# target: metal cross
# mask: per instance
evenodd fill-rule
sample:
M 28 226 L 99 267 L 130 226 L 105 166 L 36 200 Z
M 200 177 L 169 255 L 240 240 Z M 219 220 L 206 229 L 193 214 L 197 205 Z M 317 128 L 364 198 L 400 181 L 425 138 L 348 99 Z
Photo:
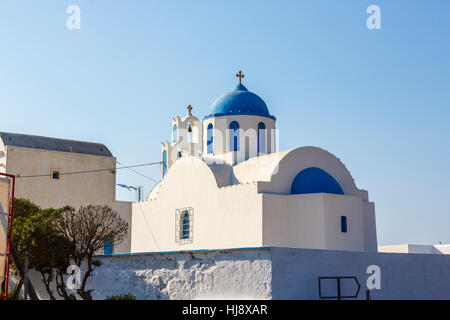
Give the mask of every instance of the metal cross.
M 239 83 L 241 83 L 242 78 L 244 78 L 245 77 L 241 70 L 239 70 L 239 71 L 236 75 L 237 78 L 239 78 Z

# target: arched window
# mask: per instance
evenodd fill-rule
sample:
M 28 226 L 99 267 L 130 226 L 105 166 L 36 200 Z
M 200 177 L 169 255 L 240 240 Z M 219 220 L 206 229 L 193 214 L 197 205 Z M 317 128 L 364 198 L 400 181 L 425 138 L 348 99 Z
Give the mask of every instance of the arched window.
M 190 235 L 190 218 L 189 213 L 188 211 L 184 211 L 183 215 L 181 217 L 181 230 L 180 239 L 189 239 Z
M 163 177 L 164 177 L 167 171 L 167 152 L 165 149 L 163 152 L 162 159 L 163 157 L 162 162 L 162 167 Z
M 238 122 L 234 121 L 230 123 L 229 128 L 229 133 L 230 137 L 229 142 L 229 150 L 232 151 L 239 151 L 239 126 Z
M 213 125 L 214 124 L 210 123 L 207 128 L 207 154 L 212 154 L 214 150 L 213 145 L 213 139 L 214 141 L 213 132 Z
M 301 171 L 297 175 L 293 181 L 291 188 L 291 194 L 304 194 L 319 193 L 344 194 L 344 193 L 339 183 L 330 174 L 323 170 L 319 168 L 315 167 L 311 167 Z
M 264 123 L 260 122 L 258 125 L 258 153 L 266 153 L 266 127 Z
M 178 130 L 176 123 L 173 127 L 172 137 L 172 141 L 173 143 L 177 142 L 178 138 L 178 132 L 177 128 Z

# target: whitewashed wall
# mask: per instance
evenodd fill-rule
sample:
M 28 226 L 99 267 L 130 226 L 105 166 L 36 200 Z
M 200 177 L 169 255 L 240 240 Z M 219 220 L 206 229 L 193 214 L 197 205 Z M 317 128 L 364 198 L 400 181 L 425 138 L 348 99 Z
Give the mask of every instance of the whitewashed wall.
M 44 208 L 52 207 L 56 208 L 68 205 L 78 208 L 82 205 L 91 204 L 109 204 L 115 201 L 115 191 L 116 175 L 115 171 L 100 171 L 87 174 L 61 175 L 58 180 L 48 176 L 25 179 L 17 179 L 16 184 L 15 197 L 28 199 Z M 63 172 L 74 172 L 110 168 L 115 168 L 116 164 L 115 158 L 111 157 L 37 149 L 9 146 L 6 150 L 6 173 L 22 176 L 44 174 L 51 174 L 54 169 Z
M 361 285 L 361 291 L 358 298 L 365 299 L 366 281 L 369 276 L 366 272 L 369 265 L 379 265 L 381 273 L 381 290 L 371 290 L 371 296 L 373 300 L 384 299 L 450 299 L 450 256 L 444 255 L 384 253 L 370 252 L 355 252 L 307 249 L 273 248 L 271 252 L 272 266 L 272 299 L 318 299 L 318 276 L 357 276 Z M 327 283 L 327 291 L 336 293 L 336 287 L 331 287 L 331 283 Z M 345 285 L 347 291 L 341 294 L 353 294 L 351 285 Z
M 147 200 L 132 204 L 132 218 L 131 253 L 145 252 L 256 247 L 267 246 L 365 251 L 377 251 L 377 246 L 374 204 L 368 201 L 367 191 L 357 189 L 350 174 L 338 159 L 324 150 L 310 147 L 304 147 L 277 154 L 251 159 L 232 168 L 225 165 L 208 166 L 202 159 L 195 157 L 183 157 L 173 164 L 163 180 L 152 190 Z M 321 164 L 321 168 L 334 173 L 346 190 L 346 195 L 316 194 L 290 195 L 291 184 L 297 173 L 320 159 L 329 159 Z M 176 243 L 176 209 L 193 208 L 193 242 L 188 244 Z M 348 232 L 342 234 L 340 224 L 341 216 L 348 216 Z M 261 185 L 272 190 L 259 193 Z M 229 185 L 234 178 L 236 184 Z M 307 165 L 302 164 L 306 158 Z M 277 170 L 278 163 L 282 163 Z
M 131 252 L 177 251 L 181 250 L 220 249 L 246 247 L 262 247 L 262 210 L 261 201 L 262 195 L 256 193 L 256 183 L 218 188 L 215 176 L 208 166 L 202 161 L 194 157 L 185 157 L 174 163 L 160 184 L 157 192 L 152 192 L 146 201 L 137 202 L 132 205 L 132 219 Z M 193 242 L 185 244 L 176 243 L 176 210 L 188 207 L 193 208 L 193 214 L 191 218 L 193 222 Z
M 203 252 L 130 255 L 99 257 L 103 264 L 97 269 L 87 284 L 94 289 L 93 295 L 94 299 L 103 299 L 109 295 L 132 293 L 139 299 L 318 299 L 318 276 L 357 276 L 361 285 L 361 289 L 358 298 L 365 299 L 366 281 L 369 276 L 366 272 L 369 265 L 379 265 L 381 273 L 381 289 L 371 291 L 371 299 L 450 299 L 450 256 L 446 255 L 361 252 L 284 248 L 271 248 L 239 250 L 226 250 Z M 342 284 L 342 295 L 350 295 L 354 293 L 356 285 L 348 282 Z M 336 293 L 335 281 L 324 282 L 324 293 L 331 295 Z M 33 277 L 36 286 L 38 278 Z
M 98 258 L 102 263 L 88 280 L 88 287 L 94 289 L 92 295 L 94 299 L 102 300 L 109 296 L 114 295 L 132 293 L 139 299 L 167 300 L 172 299 L 271 299 L 271 267 L 270 252 L 266 250 L 228 250 L 220 251 L 160 254 L 124 255 L 104 257 Z M 32 271 L 30 277 L 41 299 L 49 299 L 39 273 Z M 55 297 L 59 299 L 53 283 L 52 285 Z
M 403 244 L 398 245 L 389 245 L 379 246 L 378 249 L 379 252 L 402 253 L 408 253 L 429 254 L 450 254 L 450 244 L 430 245 L 425 245 Z

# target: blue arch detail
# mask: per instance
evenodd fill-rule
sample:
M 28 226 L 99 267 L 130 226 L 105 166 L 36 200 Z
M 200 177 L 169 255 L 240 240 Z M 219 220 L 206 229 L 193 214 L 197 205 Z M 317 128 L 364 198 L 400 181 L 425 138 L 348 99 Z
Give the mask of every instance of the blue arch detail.
M 172 138 L 172 142 L 174 143 L 178 141 L 178 129 L 176 123 L 173 127 Z
M 163 169 L 162 167 L 163 178 L 164 177 L 167 171 L 167 152 L 165 149 L 163 152 L 162 159 L 163 157 L 162 162 Z
M 207 154 L 211 154 L 214 152 L 213 143 L 213 138 L 214 140 L 213 133 L 213 125 L 210 123 L 207 128 Z
M 298 173 L 293 182 L 291 188 L 291 194 L 300 194 L 323 193 L 339 194 L 343 195 L 344 193 L 340 185 L 330 174 L 323 170 L 314 166 L 309 168 L 305 169 Z
M 266 127 L 264 123 L 262 122 L 261 121 L 258 125 L 258 153 L 266 153 Z
M 229 126 L 230 132 L 230 151 L 239 151 L 239 126 L 238 122 L 234 121 L 232 122 L 231 122 Z

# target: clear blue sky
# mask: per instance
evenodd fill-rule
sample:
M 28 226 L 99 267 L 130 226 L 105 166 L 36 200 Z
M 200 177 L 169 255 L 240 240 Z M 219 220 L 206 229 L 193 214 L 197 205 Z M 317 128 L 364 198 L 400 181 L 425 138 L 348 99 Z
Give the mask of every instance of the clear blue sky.
M 245 74 L 244 85 L 265 100 L 272 114 L 277 116 L 281 150 L 304 145 L 320 146 L 337 155 L 351 171 L 359 188 L 368 189 L 371 202 L 375 200 L 379 244 L 450 242 L 450 148 L 450 0 L 381 1 L 298 1 L 214 0 L 190 1 L 102 1 L 98 0 L 42 1 L 1 0 L 0 7 L 0 130 L 105 143 L 121 163 L 129 165 L 160 160 L 160 142 L 170 138 L 170 117 L 185 114 L 187 103 L 194 106 L 194 114 L 203 119 L 215 97 L 235 87 L 235 72 L 241 68 Z M 145 194 L 154 186 L 152 182 L 129 171 L 118 172 L 118 183 L 145 186 Z M 68 30 L 66 9 L 71 3 L 81 7 L 81 30 Z M 368 30 L 366 9 L 371 3 L 381 7 L 381 30 Z M 142 173 L 159 180 L 159 167 L 137 169 Z M 121 189 L 117 198 L 124 200 L 135 200 L 135 194 Z

